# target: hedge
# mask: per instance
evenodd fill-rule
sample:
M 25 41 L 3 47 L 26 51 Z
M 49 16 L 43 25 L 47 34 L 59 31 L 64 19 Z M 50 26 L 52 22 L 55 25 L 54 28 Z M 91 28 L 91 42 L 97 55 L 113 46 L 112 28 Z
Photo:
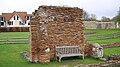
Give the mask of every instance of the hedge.
M 0 30 L 0 32 L 29 32 L 29 27 L 1 27 Z

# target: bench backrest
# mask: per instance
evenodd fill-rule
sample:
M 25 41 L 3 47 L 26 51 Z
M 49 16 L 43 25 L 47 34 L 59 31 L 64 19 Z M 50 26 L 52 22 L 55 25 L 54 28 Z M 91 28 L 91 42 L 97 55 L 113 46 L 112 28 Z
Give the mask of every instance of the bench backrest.
M 81 53 L 80 46 L 57 46 L 56 49 L 56 55 L 61 54 L 75 54 L 78 53 L 76 54 Z

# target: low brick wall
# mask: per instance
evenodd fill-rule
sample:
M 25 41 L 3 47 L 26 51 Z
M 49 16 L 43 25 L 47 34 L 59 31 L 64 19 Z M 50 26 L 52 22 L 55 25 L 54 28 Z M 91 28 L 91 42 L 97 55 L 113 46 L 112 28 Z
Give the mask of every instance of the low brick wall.
M 109 60 L 104 62 L 100 62 L 99 64 L 91 64 L 85 65 L 81 64 L 73 67 L 120 67 L 120 55 L 110 55 L 109 58 Z
M 109 61 L 110 60 L 120 60 L 120 55 L 118 54 L 112 54 L 110 55 L 105 59 Z
M 115 29 L 116 24 L 113 22 L 103 22 L 91 21 L 83 21 L 85 29 L 111 29 Z M 107 27 L 108 28 L 106 28 L 106 27 Z
M 116 47 L 120 47 L 120 42 L 114 42 L 116 43 L 105 44 L 100 45 L 104 48 Z

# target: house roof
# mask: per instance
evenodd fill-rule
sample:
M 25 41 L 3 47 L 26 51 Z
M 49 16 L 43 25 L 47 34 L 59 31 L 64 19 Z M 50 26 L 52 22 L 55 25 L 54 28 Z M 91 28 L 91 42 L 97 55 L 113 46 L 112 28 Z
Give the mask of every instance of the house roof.
M 25 21 L 26 20 L 27 12 L 14 12 L 16 13 L 20 16 L 23 21 Z
M 0 17 L 3 17 L 1 14 Z
M 19 15 L 22 20 L 25 21 L 26 20 L 27 12 L 18 12 L 14 11 L 13 13 L 2 13 L 2 15 L 5 19 L 6 20 L 10 20 L 15 14 Z M 29 14 L 28 13 L 28 15 L 29 15 Z
M 12 18 L 13 14 L 14 13 L 2 13 L 2 15 L 5 19 L 6 20 L 10 20 Z

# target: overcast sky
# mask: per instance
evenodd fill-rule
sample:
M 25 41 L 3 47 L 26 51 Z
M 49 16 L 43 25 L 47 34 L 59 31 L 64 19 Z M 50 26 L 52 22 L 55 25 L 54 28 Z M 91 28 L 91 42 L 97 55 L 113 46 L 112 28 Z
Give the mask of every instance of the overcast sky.
M 91 14 L 95 14 L 97 17 L 98 18 L 102 17 L 103 16 L 110 17 L 110 18 L 114 17 L 117 13 L 118 9 L 119 11 L 120 4 L 120 0 L 0 0 L 0 14 L 4 12 L 8 12 L 19 11 L 28 11 L 26 12 L 31 13 L 41 5 L 52 5 L 61 6 L 66 5 L 72 7 L 77 7 L 81 8 L 85 10 L 89 13 Z

